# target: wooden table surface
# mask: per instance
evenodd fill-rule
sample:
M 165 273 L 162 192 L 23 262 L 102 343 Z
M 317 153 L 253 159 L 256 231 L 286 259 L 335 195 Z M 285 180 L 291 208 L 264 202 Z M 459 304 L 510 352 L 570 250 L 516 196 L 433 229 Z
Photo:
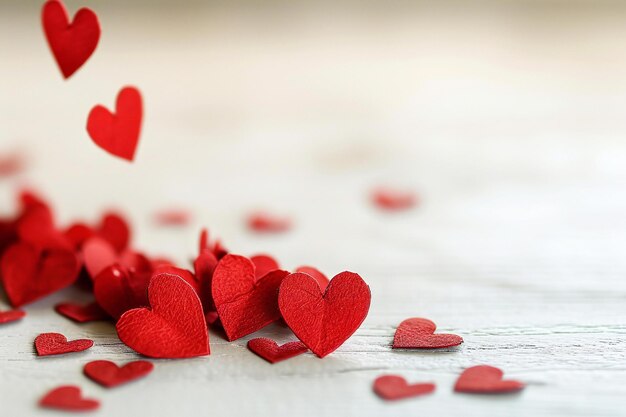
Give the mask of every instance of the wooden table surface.
M 89 295 L 71 288 L 28 306 L 25 320 L 0 327 L 0 409 L 3 416 L 47 415 L 35 404 L 46 391 L 60 384 L 79 384 L 86 395 L 102 400 L 101 416 L 409 416 L 624 416 L 626 386 L 626 86 L 625 14 L 621 11 L 572 9 L 426 7 L 397 12 L 295 7 L 287 10 L 202 8 L 166 11 L 93 1 L 103 24 L 103 39 L 93 58 L 70 80 L 63 83 L 42 37 L 36 5 L 0 11 L 0 155 L 19 148 L 28 158 L 28 169 L 16 178 L 0 180 L 0 208 L 11 214 L 15 189 L 25 184 L 38 188 L 55 204 L 62 225 L 76 218 L 95 220 L 106 207 L 120 207 L 133 221 L 135 246 L 150 253 L 168 255 L 184 266 L 195 252 L 199 228 L 206 226 L 236 254 L 272 253 L 287 268 L 312 263 L 331 276 L 345 269 L 357 272 L 372 286 L 372 308 L 363 326 L 337 351 L 322 361 L 309 353 L 272 366 L 245 349 L 250 337 L 269 336 L 285 342 L 294 338 L 287 329 L 274 325 L 230 344 L 211 331 L 211 356 L 186 360 L 155 360 L 155 372 L 141 381 L 112 390 L 103 389 L 81 375 L 84 363 L 103 358 L 122 363 L 139 357 L 120 341 L 109 323 L 74 324 L 51 309 L 60 300 L 89 300 Z M 113 159 L 92 144 L 84 130 L 87 112 L 96 102 L 111 107 L 121 85 L 136 84 L 145 95 L 146 120 L 135 164 Z M 459 349 L 433 352 L 396 352 L 389 348 L 397 324 L 408 317 L 426 317 L 466 340 Z M 464 368 L 479 364 L 498 366 L 510 377 L 529 384 L 521 394 L 509 396 L 472 396 L 452 393 L 453 382 Z M 400 374 L 410 381 L 435 381 L 434 395 L 387 404 L 371 393 L 372 380 L 384 373 Z M 369 205 L 368 191 L 379 183 L 419 190 L 423 204 L 407 213 L 384 214 Z M 86 337 L 96 341 L 92 350 L 62 357 L 36 358 L 32 339 L 41 332 L 60 332 L 72 339 Z M 259 236 L 245 230 L 244 215 L 257 207 L 289 215 L 295 220 L 295 229 L 283 235 Z M 192 225 L 178 229 L 159 228 L 151 221 L 154 210 L 183 206 L 194 214 Z M 67 1 L 73 11 L 83 3 Z

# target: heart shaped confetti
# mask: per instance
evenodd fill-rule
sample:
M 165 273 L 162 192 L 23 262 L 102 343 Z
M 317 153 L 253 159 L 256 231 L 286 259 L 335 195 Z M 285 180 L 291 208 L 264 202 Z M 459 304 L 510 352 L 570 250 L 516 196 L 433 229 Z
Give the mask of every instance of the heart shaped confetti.
M 316 280 L 306 273 L 292 273 L 284 279 L 280 286 L 278 301 L 281 314 L 288 326 L 303 343 L 320 358 L 324 357 L 337 349 L 358 329 L 366 317 L 369 310 L 371 295 L 369 287 L 358 274 L 346 271 L 334 276 L 323 294 Z
M 43 333 L 36 337 L 34 343 L 38 356 L 43 356 L 56 355 L 83 351 L 92 347 L 94 343 L 92 340 L 86 339 L 81 339 L 70 341 L 63 335 L 58 333 Z
M 273 364 L 302 354 L 308 351 L 308 349 L 302 342 L 291 342 L 278 346 L 274 340 L 267 338 L 256 338 L 250 340 L 247 345 L 250 350 L 262 358 Z
M 410 209 L 416 205 L 418 200 L 416 194 L 411 191 L 405 191 L 389 188 L 377 188 L 372 194 L 372 202 L 381 209 L 389 211 L 398 211 Z
M 116 327 L 120 340 L 136 351 L 146 356 L 157 358 L 183 358 L 206 355 L 210 353 L 207 327 L 200 300 L 191 286 L 178 276 L 167 274 L 158 274 L 151 279 L 148 289 L 148 296 L 151 309 L 145 308 L 132 309 L 124 313 L 117 323 Z
M 83 323 L 108 320 L 109 316 L 98 304 L 94 302 L 84 305 L 69 302 L 57 304 L 54 309 L 60 314 L 78 323 Z
M 63 75 L 67 79 L 79 69 L 88 59 L 96 49 L 101 33 L 100 25 L 97 16 L 92 10 L 85 8 L 79 9 L 71 23 L 69 19 L 69 15 L 61 0 L 48 0 L 44 5 L 42 11 L 42 21 L 44 32 L 51 50 Z
M 404 377 L 393 375 L 384 375 L 379 377 L 374 381 L 373 390 L 378 396 L 386 400 L 398 400 L 432 393 L 435 389 L 435 384 L 431 383 L 424 383 L 408 384 Z
M 453 347 L 463 343 L 463 339 L 459 336 L 452 334 L 434 334 L 436 327 L 435 323 L 425 318 L 409 318 L 400 323 L 395 333 L 392 347 L 395 349 L 433 349 Z
M 242 256 L 229 254 L 222 258 L 215 269 L 212 282 L 212 289 L 213 299 L 221 322 L 228 340 L 232 341 L 261 329 L 280 318 L 277 301 L 278 288 L 281 282 L 288 272 L 279 270 L 272 271 L 260 278 L 255 277 L 255 266 L 250 260 Z
M 278 233 L 288 231 L 291 227 L 291 220 L 285 217 L 281 217 L 267 213 L 261 212 L 251 214 L 248 218 L 248 226 L 250 230 L 261 233 Z
M 98 105 L 92 109 L 88 117 L 87 128 L 89 135 L 96 145 L 113 155 L 130 161 L 134 159 L 136 149 L 140 135 L 142 116 L 142 99 L 139 90 L 134 87 L 125 87 L 118 93 L 115 115 L 103 106 Z
M 110 388 L 139 379 L 149 374 L 153 370 L 154 366 L 151 362 L 141 360 L 128 363 L 121 367 L 110 361 L 104 360 L 91 361 L 85 365 L 83 370 L 86 376 L 103 386 Z
M 518 392 L 524 388 L 525 384 L 521 382 L 513 380 L 503 380 L 503 371 L 498 368 L 486 365 L 481 365 L 468 368 L 458 378 L 454 387 L 455 392 L 482 394 L 502 394 Z
M 92 399 L 83 398 L 79 387 L 67 385 L 69 386 L 61 386 L 54 389 L 47 393 L 39 402 L 40 406 L 47 408 L 50 408 L 67 411 L 91 411 L 99 408 L 99 401 Z
M 0 324 L 10 323 L 21 319 L 26 316 L 25 312 L 21 310 L 9 310 L 7 311 L 1 311 L 0 314 Z

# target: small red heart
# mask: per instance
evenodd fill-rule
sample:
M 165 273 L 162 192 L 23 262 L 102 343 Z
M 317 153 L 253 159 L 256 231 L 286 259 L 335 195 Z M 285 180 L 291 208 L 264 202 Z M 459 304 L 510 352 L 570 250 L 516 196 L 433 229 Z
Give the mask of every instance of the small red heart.
M 320 358 L 324 357 L 338 348 L 357 330 L 366 317 L 369 309 L 371 297 L 370 289 L 358 274 L 346 271 L 334 276 L 323 294 L 316 280 L 306 273 L 292 273 L 284 279 L 280 286 L 278 301 L 281 314 L 287 325 L 304 344 Z
M 317 269 L 313 267 L 307 266 L 302 266 L 297 268 L 295 272 L 299 272 L 307 274 L 314 278 L 317 282 L 323 292 L 329 284 L 329 280 L 322 272 Z
M 27 314 L 23 311 L 21 310 L 7 310 L 9 311 L 4 311 L 0 312 L 0 324 L 3 324 L 13 322 L 22 319 Z
M 96 49 L 100 37 L 101 31 L 97 16 L 92 10 L 85 8 L 78 10 L 72 22 L 69 21 L 69 15 L 61 0 L 48 0 L 44 5 L 42 11 L 42 22 L 45 34 L 50 47 L 64 78 L 68 78 L 84 64 Z
M 35 338 L 35 346 L 38 356 L 45 356 L 84 351 L 92 347 L 94 343 L 92 340 L 86 339 L 81 339 L 70 341 L 63 335 L 58 333 L 43 333 Z
M 147 290 L 151 275 L 148 273 L 137 273 L 118 265 L 112 265 L 97 275 L 94 281 L 94 295 L 99 305 L 115 320 L 119 319 L 123 313 L 131 309 L 141 307 L 148 306 Z
M 60 314 L 78 323 L 109 320 L 109 316 L 98 304 L 94 302 L 84 305 L 69 302 L 57 304 L 54 309 Z
M 92 140 L 100 147 L 111 154 L 127 160 L 132 161 L 134 157 L 139 138 L 141 128 L 142 112 L 142 101 L 140 93 L 135 87 L 125 87 L 119 92 L 116 103 L 116 110 L 115 114 L 111 113 L 108 109 L 100 105 L 95 106 L 91 111 L 88 117 L 87 126 L 87 130 Z
M 372 200 L 379 208 L 390 211 L 396 211 L 411 209 L 418 201 L 417 196 L 413 191 L 405 191 L 397 189 L 387 188 L 379 188 L 372 193 Z
M 69 411 L 89 411 L 99 409 L 99 401 L 92 399 L 81 398 L 82 396 L 80 388 L 75 386 L 61 386 L 50 391 L 41 399 L 39 404 L 43 407 Z
M 395 333 L 392 347 L 395 349 L 434 349 L 451 347 L 459 345 L 464 342 L 460 336 L 452 334 L 434 334 L 436 327 L 435 323 L 425 318 L 409 318 L 400 323 Z
M 139 353 L 153 358 L 183 358 L 206 355 L 210 353 L 207 327 L 200 300 L 192 287 L 179 276 L 167 274 L 158 274 L 151 279 L 148 289 L 148 296 L 151 308 L 138 308 L 125 312 L 118 321 L 116 327 L 120 340 Z
M 432 393 L 435 389 L 435 384 L 431 383 L 419 383 L 409 385 L 403 377 L 394 375 L 384 375 L 379 377 L 374 381 L 373 390 L 377 395 L 386 400 L 398 400 Z
M 280 318 L 277 302 L 278 288 L 283 278 L 288 275 L 288 272 L 279 270 L 273 271 L 260 278 L 256 278 L 254 264 L 248 259 L 242 256 L 229 254 L 222 258 L 215 269 L 212 281 L 212 292 L 217 311 L 228 340 L 232 341 L 261 329 Z
M 154 366 L 151 362 L 141 360 L 128 363 L 121 367 L 110 361 L 104 360 L 98 360 L 87 363 L 84 367 L 84 372 L 86 376 L 103 386 L 110 388 L 138 379 L 147 375 L 153 370 Z
M 250 340 L 247 345 L 250 350 L 259 356 L 271 363 L 279 362 L 302 354 L 308 351 L 307 347 L 301 342 L 291 342 L 278 346 L 274 340 L 267 338 L 256 338 Z
M 285 232 L 291 228 L 291 221 L 285 217 L 280 217 L 268 213 L 258 212 L 260 213 L 255 213 L 249 216 L 248 221 L 248 227 L 255 232 L 264 233 L 274 233 Z
M 495 367 L 484 365 L 467 368 L 459 377 L 456 382 L 454 389 L 457 392 L 483 394 L 493 394 L 518 392 L 524 388 L 525 384 L 521 382 L 513 380 L 503 380 L 503 371 Z

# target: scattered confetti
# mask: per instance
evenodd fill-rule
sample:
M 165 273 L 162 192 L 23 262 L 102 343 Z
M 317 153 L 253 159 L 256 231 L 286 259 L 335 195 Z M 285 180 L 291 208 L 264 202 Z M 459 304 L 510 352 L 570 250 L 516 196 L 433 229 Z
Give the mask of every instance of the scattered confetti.
M 90 362 L 85 365 L 83 370 L 85 375 L 102 386 L 110 388 L 136 380 L 146 376 L 153 371 L 154 366 L 151 362 L 143 360 L 129 362 L 123 366 L 119 367 L 113 362 L 105 360 L 98 360 Z
M 436 327 L 435 323 L 425 318 L 411 318 L 403 321 L 398 327 L 395 334 L 392 347 L 395 349 L 433 349 L 453 347 L 463 343 L 463 339 L 459 336 L 452 334 L 434 334 Z
M 260 233 L 279 233 L 287 231 L 291 228 L 291 220 L 285 217 L 280 217 L 267 213 L 260 212 L 252 214 L 248 218 L 248 226 L 250 230 Z
M 10 310 L 6 311 L 0 311 L 0 324 L 4 324 L 14 322 L 20 320 L 26 316 L 26 312 L 25 312 L 21 310 Z
M 415 206 L 418 201 L 417 195 L 413 192 L 409 191 L 405 191 L 389 188 L 380 188 L 372 191 L 372 200 L 375 205 L 383 210 L 392 211 L 400 211 L 409 209 Z
M 503 380 L 503 371 L 498 368 L 486 365 L 479 365 L 467 369 L 459 376 L 453 389 L 457 392 L 479 394 L 502 394 L 518 392 L 525 388 L 525 384 L 521 382 L 513 380 Z
M 429 394 L 435 391 L 435 384 L 431 383 L 424 383 L 408 384 L 404 377 L 393 375 L 384 375 L 379 377 L 374 381 L 373 388 L 374 392 L 380 397 L 386 400 L 397 400 Z
M 250 350 L 262 358 L 273 364 L 302 354 L 308 351 L 308 349 L 302 342 L 291 342 L 278 346 L 274 340 L 267 338 L 256 338 L 250 340 L 247 345 Z
M 69 386 L 60 386 L 50 391 L 41 399 L 39 403 L 41 407 L 50 408 L 67 411 L 92 411 L 98 409 L 100 405 L 99 401 L 92 399 L 83 398 L 79 387 L 67 385 Z
M 68 353 L 80 352 L 91 348 L 94 344 L 92 340 L 86 339 L 81 339 L 70 341 L 63 335 L 58 333 L 43 333 L 35 338 L 35 346 L 38 356 L 43 356 L 56 355 Z

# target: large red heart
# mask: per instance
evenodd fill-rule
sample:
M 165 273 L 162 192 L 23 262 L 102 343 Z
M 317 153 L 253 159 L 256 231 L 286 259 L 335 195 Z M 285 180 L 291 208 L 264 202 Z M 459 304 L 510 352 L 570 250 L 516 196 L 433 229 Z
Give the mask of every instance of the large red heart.
M 250 260 L 242 256 L 229 254 L 222 258 L 215 269 L 212 280 L 212 289 L 213 299 L 221 322 L 228 340 L 232 341 L 256 331 L 279 319 L 280 315 L 277 302 L 278 287 L 288 272 L 279 270 L 272 271 L 262 277 L 257 279 L 255 275 L 255 266 Z
M 271 363 L 274 363 L 285 360 L 304 353 L 309 349 L 301 342 L 291 342 L 278 346 L 274 340 L 266 338 L 256 338 L 250 340 L 247 345 L 250 350 L 259 356 Z
M 513 380 L 503 380 L 503 371 L 498 368 L 486 365 L 481 365 L 466 369 L 459 377 L 455 385 L 454 390 L 458 392 L 484 394 L 510 393 L 519 391 L 526 387 L 524 383 Z
M 141 360 L 128 363 L 121 367 L 110 361 L 104 360 L 98 360 L 87 363 L 84 368 L 85 375 L 99 384 L 109 388 L 117 386 L 140 378 L 148 374 L 153 370 L 154 366 L 151 362 Z
M 286 277 L 281 284 L 279 293 L 278 302 L 283 319 L 298 338 L 312 351 L 320 358 L 325 356 L 337 349 L 357 330 L 366 317 L 370 306 L 371 294 L 368 286 L 359 275 L 351 272 L 343 272 L 333 277 L 323 294 L 316 280 L 306 273 L 293 273 Z
M 85 411 L 94 410 L 98 408 L 100 404 L 97 400 L 82 398 L 80 387 L 72 386 L 60 386 L 47 393 L 40 401 L 40 406 L 50 408 L 72 411 Z
M 88 117 L 87 126 L 87 130 L 92 140 L 100 147 L 111 154 L 127 160 L 133 161 L 141 129 L 142 112 L 142 101 L 140 93 L 135 87 L 124 87 L 119 93 L 117 97 L 115 115 L 103 106 L 99 105 L 95 106 L 91 111 Z
M 156 358 L 183 358 L 207 355 L 210 353 L 207 325 L 203 313 L 201 302 L 193 288 L 180 277 L 166 273 L 156 275 L 151 279 L 148 289 L 148 296 L 151 308 L 138 308 L 125 312 L 118 321 L 116 327 L 120 339 L 128 346 L 143 355 Z
M 384 375 L 377 378 L 374 383 L 373 388 L 374 392 L 382 398 L 386 400 L 397 400 L 422 395 L 434 392 L 435 388 L 435 384 L 431 383 L 419 383 L 409 385 L 403 377 L 394 375 Z
M 91 348 L 94 344 L 92 340 L 86 339 L 80 339 L 71 341 L 67 341 L 67 339 L 64 335 L 57 333 L 43 333 L 35 338 L 35 346 L 38 356 L 45 356 L 62 354 L 67 353 L 79 352 Z
M 435 323 L 427 319 L 421 318 L 410 318 L 401 322 L 395 333 L 392 347 L 395 349 L 401 348 L 408 349 L 430 349 L 445 348 L 460 345 L 463 341 L 462 337 L 452 334 L 434 334 L 436 327 Z
M 78 11 L 70 24 L 67 9 L 60 0 L 49 0 L 43 5 L 42 16 L 42 22 L 45 34 L 50 47 L 64 78 L 68 78 L 83 65 L 96 49 L 101 33 L 99 22 L 96 14 L 88 8 L 83 8 Z
M 60 314 L 76 322 L 81 323 L 96 321 L 101 321 L 108 320 L 109 316 L 98 304 L 94 302 L 84 305 L 69 302 L 56 304 L 54 309 Z
M 107 268 L 95 277 L 94 284 L 94 295 L 99 305 L 112 317 L 116 320 L 125 312 L 131 309 L 149 305 L 147 294 L 147 290 L 151 275 L 150 274 L 136 273 L 118 265 L 114 265 Z
M 77 258 L 73 251 L 61 249 L 41 249 L 23 242 L 12 246 L 4 253 L 0 266 L 1 275 L 6 293 L 12 305 L 16 307 L 29 303 L 70 285 L 75 281 L 78 275 L 80 266 Z

